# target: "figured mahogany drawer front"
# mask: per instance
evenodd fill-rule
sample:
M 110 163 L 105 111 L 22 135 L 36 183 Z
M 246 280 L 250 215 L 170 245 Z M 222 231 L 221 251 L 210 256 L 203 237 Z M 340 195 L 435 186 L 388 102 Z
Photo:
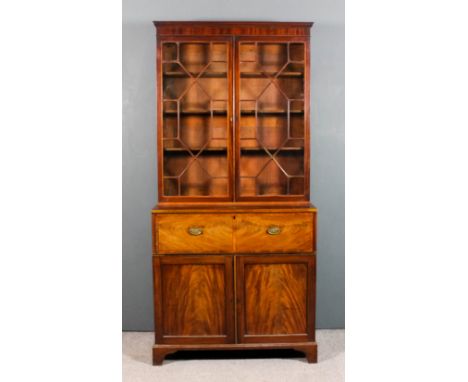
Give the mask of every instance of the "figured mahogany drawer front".
M 159 214 L 156 220 L 156 244 L 157 252 L 161 254 L 208 253 L 228 253 L 233 251 L 233 216 L 229 214 Z
M 238 253 L 307 253 L 313 252 L 313 215 L 310 213 L 267 213 L 263 214 L 240 214 L 236 215 L 235 238 L 235 251 Z

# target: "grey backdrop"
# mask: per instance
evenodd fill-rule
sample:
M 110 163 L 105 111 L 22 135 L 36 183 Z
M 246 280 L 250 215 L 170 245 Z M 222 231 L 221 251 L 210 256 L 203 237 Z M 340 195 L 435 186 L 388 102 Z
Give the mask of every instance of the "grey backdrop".
M 151 20 L 238 20 L 281 21 L 313 21 L 311 46 L 311 200 L 318 208 L 318 251 L 317 328 L 344 328 L 344 0 L 123 0 L 123 330 L 148 331 L 153 330 L 150 211 L 157 201 L 155 107 L 155 31 Z

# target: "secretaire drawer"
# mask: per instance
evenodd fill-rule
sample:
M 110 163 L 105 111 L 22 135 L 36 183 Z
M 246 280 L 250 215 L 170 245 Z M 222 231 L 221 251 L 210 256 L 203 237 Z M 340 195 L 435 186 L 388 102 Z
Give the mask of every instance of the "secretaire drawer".
M 156 218 L 155 229 L 156 249 L 159 254 L 191 253 L 228 253 L 233 251 L 233 216 L 229 214 L 159 214 Z
M 239 253 L 259 253 L 263 252 L 288 253 L 308 253 L 313 252 L 313 213 L 263 213 L 261 214 L 240 214 L 236 215 L 235 241 L 235 251 Z

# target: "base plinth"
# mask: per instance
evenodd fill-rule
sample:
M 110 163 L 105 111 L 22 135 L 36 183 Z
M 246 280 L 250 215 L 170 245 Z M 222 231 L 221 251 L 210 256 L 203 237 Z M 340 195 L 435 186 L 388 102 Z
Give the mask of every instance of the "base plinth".
M 266 344 L 215 344 L 195 345 L 157 344 L 153 346 L 153 365 L 161 365 L 167 355 L 180 351 L 195 351 L 199 350 L 201 351 L 206 350 L 210 351 L 219 350 L 257 350 L 280 349 L 290 349 L 302 352 L 304 353 L 308 363 L 317 363 L 317 342 L 303 342 L 301 343 L 288 343 Z

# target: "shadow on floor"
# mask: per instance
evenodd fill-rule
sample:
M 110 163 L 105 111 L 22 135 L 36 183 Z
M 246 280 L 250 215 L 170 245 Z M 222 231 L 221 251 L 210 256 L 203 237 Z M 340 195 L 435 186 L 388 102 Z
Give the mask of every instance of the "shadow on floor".
M 206 350 L 194 351 L 180 351 L 166 356 L 166 360 L 183 360 L 202 359 L 206 360 L 223 359 L 257 359 L 261 358 L 265 359 L 272 358 L 298 358 L 306 362 L 304 354 L 301 352 L 290 349 L 266 349 L 264 350 L 222 350 L 210 351 Z

